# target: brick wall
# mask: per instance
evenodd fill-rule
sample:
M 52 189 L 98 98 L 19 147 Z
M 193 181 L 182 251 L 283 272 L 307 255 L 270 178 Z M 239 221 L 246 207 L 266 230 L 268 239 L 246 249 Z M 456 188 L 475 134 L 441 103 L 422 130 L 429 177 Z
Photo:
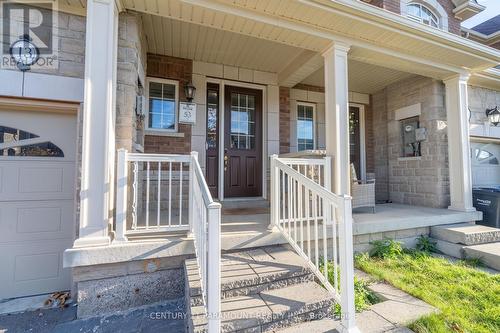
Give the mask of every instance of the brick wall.
M 280 143 L 279 152 L 281 154 L 290 152 L 290 88 L 284 87 L 280 87 L 279 90 L 279 139 Z
M 381 153 L 376 159 L 376 172 L 377 182 L 384 180 L 386 172 L 388 181 L 386 189 L 378 188 L 377 195 L 381 194 L 384 190 L 388 191 L 389 199 L 394 202 L 422 206 L 445 208 L 449 205 L 449 174 L 447 158 L 448 148 L 446 128 L 445 91 L 442 82 L 422 77 L 413 77 L 390 85 L 383 91 L 373 95 L 374 119 L 374 128 L 377 128 L 377 137 L 375 141 L 375 148 L 376 154 Z M 400 122 L 395 118 L 397 109 L 421 102 L 420 127 L 425 127 L 427 131 L 427 139 L 421 143 L 421 157 L 402 158 L 401 127 Z M 387 159 L 387 166 L 383 160 L 385 154 Z M 387 126 L 382 126 L 385 119 Z M 386 137 L 386 143 L 382 138 Z
M 179 81 L 179 97 L 180 101 L 187 101 L 183 87 L 192 79 L 192 60 L 152 54 L 147 54 L 147 76 L 152 77 L 170 79 Z M 159 153 L 188 154 L 191 150 L 191 125 L 183 124 L 178 124 L 178 131 L 180 136 L 145 135 L 144 144 L 144 151 L 147 153 Z
M 461 22 L 462 21 L 457 18 L 456 18 L 454 12 L 453 14 L 453 10 L 455 7 L 451 0 L 437 0 L 438 2 L 443 8 L 447 14 L 448 18 L 448 31 L 455 34 L 460 35 L 461 33 L 460 26 Z
M 373 0 L 369 3 L 377 7 L 381 8 L 400 14 L 401 10 L 400 9 L 400 0 Z
M 455 7 L 451 0 L 436 0 L 442 6 L 448 17 L 448 22 L 445 22 L 448 27 L 448 31 L 456 34 L 460 35 L 460 27 L 461 21 L 455 17 L 453 10 Z M 374 6 L 399 14 L 401 14 L 402 10 L 401 5 L 401 0 L 373 0 L 371 1 L 364 1 L 369 3 Z

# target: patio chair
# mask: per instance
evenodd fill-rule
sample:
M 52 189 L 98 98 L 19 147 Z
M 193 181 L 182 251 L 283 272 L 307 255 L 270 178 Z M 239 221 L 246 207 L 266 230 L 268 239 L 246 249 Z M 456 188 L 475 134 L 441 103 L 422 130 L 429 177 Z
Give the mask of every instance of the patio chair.
M 351 188 L 352 204 L 352 208 L 368 207 L 372 207 L 373 213 L 375 213 L 375 179 L 365 180 L 358 180 L 354 164 L 351 164 Z

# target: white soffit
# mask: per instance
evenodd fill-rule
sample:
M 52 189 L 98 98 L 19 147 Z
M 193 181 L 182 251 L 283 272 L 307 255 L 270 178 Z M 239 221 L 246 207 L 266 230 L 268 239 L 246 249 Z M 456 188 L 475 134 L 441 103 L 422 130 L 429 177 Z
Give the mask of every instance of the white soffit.
M 352 91 L 369 94 L 374 93 L 382 89 L 388 85 L 398 81 L 412 76 L 413 74 L 382 67 L 360 62 L 353 60 L 349 60 L 348 65 L 348 86 L 350 91 Z M 304 80 L 301 83 L 309 85 L 320 86 L 324 86 L 324 71 L 322 67 Z
M 204 26 L 197 24 L 189 23 L 149 14 L 142 14 L 143 24 L 149 53 L 159 54 L 205 62 L 247 68 L 275 73 L 279 72 L 302 52 L 302 49 L 250 36 Z

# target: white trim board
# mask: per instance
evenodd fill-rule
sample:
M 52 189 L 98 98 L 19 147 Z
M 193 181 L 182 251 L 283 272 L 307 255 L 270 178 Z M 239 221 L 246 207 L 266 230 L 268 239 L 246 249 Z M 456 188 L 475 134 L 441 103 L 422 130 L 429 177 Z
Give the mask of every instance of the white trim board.
M 84 80 L 80 78 L 69 77 L 65 76 L 44 74 L 40 73 L 22 72 L 14 70 L 0 70 L 0 81 L 5 82 L 9 82 L 9 84 L 0 85 L 0 95 L 6 96 L 21 97 L 63 101 L 74 102 L 83 103 L 84 89 Z

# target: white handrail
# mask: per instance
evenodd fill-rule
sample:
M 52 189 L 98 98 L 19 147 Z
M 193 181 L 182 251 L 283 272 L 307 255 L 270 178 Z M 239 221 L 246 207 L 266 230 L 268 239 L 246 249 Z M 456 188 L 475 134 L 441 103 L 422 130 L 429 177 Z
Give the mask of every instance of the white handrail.
M 208 333 L 216 333 L 220 332 L 220 312 L 221 308 L 220 297 L 220 286 L 221 248 L 220 244 L 221 212 L 221 205 L 213 200 L 197 158 L 198 154 L 195 152 L 191 152 L 190 189 L 190 218 L 194 240 L 196 254 L 201 282 L 201 286 L 208 322 Z
M 291 166 L 299 164 L 294 163 L 293 159 L 282 159 L 273 154 L 271 158 L 271 223 L 273 228 L 279 230 L 298 254 L 302 256 L 318 279 L 324 286 L 341 305 L 342 323 L 346 332 L 356 332 L 354 298 L 354 276 L 353 257 L 351 197 L 347 195 L 337 195 Z M 328 267 L 333 266 L 333 282 L 329 281 Z M 340 287 L 337 281 L 340 274 Z

